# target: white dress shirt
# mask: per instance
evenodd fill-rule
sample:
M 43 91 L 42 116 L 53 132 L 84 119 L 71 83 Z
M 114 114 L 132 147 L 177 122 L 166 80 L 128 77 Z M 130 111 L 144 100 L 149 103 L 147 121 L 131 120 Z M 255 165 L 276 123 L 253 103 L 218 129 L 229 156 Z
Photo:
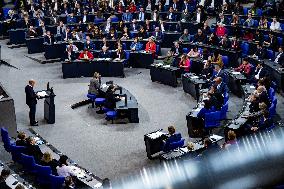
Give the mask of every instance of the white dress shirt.
M 276 63 L 280 63 L 278 62 L 280 57 L 283 53 L 284 52 L 282 52 L 280 53 L 276 56 L 276 57 L 274 61 Z
M 196 20 L 197 23 L 200 23 L 201 21 L 201 14 L 199 13 L 197 13 Z
M 270 26 L 270 29 L 273 30 L 281 30 L 280 23 L 278 22 L 272 22 Z
M 259 75 L 262 69 L 261 67 L 258 72 L 255 76 L 256 79 L 259 80 Z
M 58 175 L 64 177 L 73 176 L 74 174 L 72 171 L 71 167 L 69 166 L 64 165 L 61 167 L 56 167 Z

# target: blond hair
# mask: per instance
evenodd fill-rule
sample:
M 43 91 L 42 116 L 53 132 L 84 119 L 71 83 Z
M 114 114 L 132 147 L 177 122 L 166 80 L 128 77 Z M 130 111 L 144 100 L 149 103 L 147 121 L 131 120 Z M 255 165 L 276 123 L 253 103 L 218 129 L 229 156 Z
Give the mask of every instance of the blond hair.
M 52 156 L 50 152 L 45 152 L 42 157 L 42 161 L 46 163 L 50 162 L 51 160 L 52 162 Z

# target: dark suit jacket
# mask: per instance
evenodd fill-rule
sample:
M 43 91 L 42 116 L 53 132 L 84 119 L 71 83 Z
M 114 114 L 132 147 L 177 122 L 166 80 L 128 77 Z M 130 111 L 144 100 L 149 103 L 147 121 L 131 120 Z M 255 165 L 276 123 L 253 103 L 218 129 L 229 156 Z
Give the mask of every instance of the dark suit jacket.
M 211 79 L 212 80 L 217 77 L 221 77 L 223 80 L 227 78 L 224 77 L 226 77 L 225 72 L 222 70 L 218 71 L 220 72 L 218 74 L 214 69 L 213 72 Z
M 48 36 L 44 36 L 44 43 L 50 44 L 54 44 L 55 40 L 54 36 L 52 34 L 50 38 Z M 51 39 L 51 40 L 50 41 L 50 39 Z
M 263 102 L 268 106 L 266 107 L 270 107 L 270 102 L 269 97 L 266 91 L 262 92 L 259 96 L 259 101 L 260 103 Z
M 37 163 L 40 162 L 43 155 L 43 154 L 40 149 L 38 145 L 32 145 L 28 144 L 27 147 L 27 155 L 34 156 L 35 160 Z
M 94 50 L 95 48 L 95 46 L 93 42 L 91 41 L 88 45 L 85 41 L 84 46 L 84 48 L 86 48 L 90 50 Z
M 16 146 L 27 146 L 27 144 L 26 140 L 17 140 L 16 142 Z
M 260 122 L 258 126 L 260 130 L 263 130 L 268 128 L 272 126 L 273 124 L 273 123 L 272 119 L 269 118 L 265 120 L 265 121 L 261 123 Z
M 228 88 L 226 84 L 223 82 L 222 82 L 219 87 L 219 89 L 216 84 L 216 88 L 217 86 L 216 91 L 217 92 L 223 94 L 227 92 L 228 92 Z
M 28 84 L 25 88 L 26 98 L 26 103 L 28 106 L 32 105 L 36 105 L 37 103 L 37 97 L 33 89 L 34 88 L 29 85 Z
M 114 109 L 116 106 L 116 102 L 120 101 L 120 99 L 116 98 L 116 95 L 111 92 L 108 91 L 105 96 L 106 101 L 105 102 L 105 107 L 110 109 Z
M 178 49 L 179 54 L 182 54 L 183 53 L 183 49 L 180 45 Z M 176 51 L 176 47 L 174 45 L 171 49 L 171 53 L 172 51 L 175 55 Z
M 106 53 L 101 52 L 99 55 L 99 58 L 111 58 L 111 56 L 109 52 L 104 52 Z
M 204 35 L 203 34 L 200 36 L 198 34 L 194 35 L 193 43 L 194 42 L 199 42 L 206 43 L 206 41 L 207 37 Z
M 256 57 L 257 55 L 259 59 L 264 59 L 266 54 L 265 49 L 263 48 L 261 49 L 257 49 L 256 54 L 255 52 Z
M 201 12 L 200 21 L 202 24 L 207 18 L 204 12 Z M 197 17 L 197 13 L 194 13 L 193 21 L 196 21 Z
M 10 188 L 6 183 L 4 179 L 0 178 L 0 188 L 3 189 L 10 189 Z
M 264 68 L 262 68 L 259 74 L 259 78 L 262 78 L 267 76 L 268 74 L 267 70 Z M 258 74 L 259 70 L 260 69 L 256 69 L 255 71 L 255 75 Z

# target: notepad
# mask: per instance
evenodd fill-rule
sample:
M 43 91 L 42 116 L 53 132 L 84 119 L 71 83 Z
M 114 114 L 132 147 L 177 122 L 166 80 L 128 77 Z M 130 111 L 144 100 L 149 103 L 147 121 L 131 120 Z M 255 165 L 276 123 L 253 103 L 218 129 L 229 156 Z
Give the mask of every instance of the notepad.
M 194 79 L 198 79 L 200 77 L 196 76 L 192 76 L 189 78 Z
M 170 65 L 165 65 L 162 67 L 166 68 L 170 68 Z
M 240 72 L 233 72 L 231 73 L 235 75 L 242 74 Z
M 219 140 L 223 139 L 223 137 L 218 135 L 212 134 L 214 135 L 210 136 L 210 139 L 215 139 L 215 141 L 219 141 Z
M 37 95 L 41 97 L 43 97 L 47 96 L 47 95 L 46 91 L 39 91 L 41 92 L 37 92 Z
M 250 89 L 255 89 L 255 86 L 250 86 Z

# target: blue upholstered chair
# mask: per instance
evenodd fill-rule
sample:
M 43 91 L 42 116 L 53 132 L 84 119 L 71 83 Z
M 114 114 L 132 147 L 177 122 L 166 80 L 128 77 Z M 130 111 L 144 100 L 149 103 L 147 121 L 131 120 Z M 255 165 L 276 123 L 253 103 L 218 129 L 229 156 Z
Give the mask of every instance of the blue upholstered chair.
M 15 162 L 21 163 L 21 153 L 25 153 L 27 148 L 25 146 L 21 146 L 11 145 L 10 148 L 11 154 L 12 156 L 12 160 Z
M 96 95 L 94 94 L 87 94 L 87 98 L 91 100 L 92 104 L 92 108 L 94 108 L 95 98 L 96 100 Z
M 229 61 L 228 56 L 222 56 L 223 64 L 224 62 L 224 67 L 228 67 Z
M 266 56 L 268 57 L 266 58 L 273 60 L 274 58 L 274 52 L 273 51 L 268 49 L 267 52 Z
M 186 53 L 186 55 L 189 51 L 189 49 L 187 48 L 183 48 L 183 53 Z
M 50 166 L 43 166 L 36 164 L 35 166 L 36 174 L 37 182 L 41 184 L 50 184 L 50 174 L 52 174 L 52 170 Z
M 242 58 L 246 57 L 248 55 L 249 51 L 249 44 L 247 43 L 241 43 L 242 54 Z
M 228 108 L 228 101 L 221 107 L 220 118 L 221 120 L 226 119 Z
M 98 113 L 101 114 L 105 113 L 104 112 L 102 109 L 102 108 L 105 102 L 105 98 L 96 98 L 95 101 L 96 106 L 100 107 L 100 110 L 96 112 Z
M 278 45 L 281 46 L 283 45 L 283 38 L 281 37 L 277 37 Z
M 169 146 L 169 150 L 173 150 L 177 148 L 183 147 L 185 139 L 181 139 L 180 141 L 170 143 Z
M 59 176 L 55 176 L 51 174 L 50 177 L 51 189 L 58 189 L 62 188 L 62 186 L 65 180 L 65 177 Z
M 206 112 L 204 121 L 205 125 L 205 130 L 209 131 L 209 135 L 210 133 L 210 131 L 214 128 L 219 127 L 220 125 L 221 112 L 219 111 L 214 111 L 216 112 L 207 113 Z
M 268 91 L 268 95 L 271 100 L 272 100 L 275 95 L 275 91 L 271 86 Z
M 229 96 L 227 92 L 224 94 L 224 104 L 228 102 L 229 98 Z
M 262 9 L 259 9 L 259 7 L 256 11 L 258 16 L 262 16 Z
M 112 120 L 112 125 L 115 118 L 116 120 L 117 115 L 117 112 L 114 110 L 110 111 L 107 111 L 106 113 L 106 117 L 108 120 Z
M 31 173 L 35 173 L 36 171 L 35 166 L 36 168 L 36 165 L 35 160 L 33 156 L 26 155 L 22 153 L 21 154 L 21 159 L 20 161 L 25 171 Z
M 2 127 L 1 130 L 1 134 L 2 140 L 4 144 L 4 147 L 7 152 L 10 152 L 10 146 L 14 143 L 12 143 L 7 130 L 6 129 Z
M 248 13 L 249 9 L 247 7 L 243 7 L 243 11 L 244 15 L 248 15 Z
M 276 114 L 276 104 L 272 103 L 271 102 L 271 106 L 269 108 L 269 114 L 270 118 L 273 118 Z

